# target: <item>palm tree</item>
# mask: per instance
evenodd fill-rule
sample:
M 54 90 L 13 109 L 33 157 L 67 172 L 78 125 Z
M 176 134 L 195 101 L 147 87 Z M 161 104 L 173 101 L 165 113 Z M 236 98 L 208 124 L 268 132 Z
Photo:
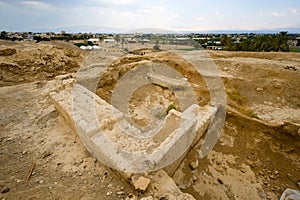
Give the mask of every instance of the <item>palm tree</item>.
M 287 32 L 286 32 L 283 31 L 276 35 L 276 37 L 274 39 L 274 45 L 275 51 L 289 51 L 289 47 L 288 43 L 289 37 L 287 36 Z

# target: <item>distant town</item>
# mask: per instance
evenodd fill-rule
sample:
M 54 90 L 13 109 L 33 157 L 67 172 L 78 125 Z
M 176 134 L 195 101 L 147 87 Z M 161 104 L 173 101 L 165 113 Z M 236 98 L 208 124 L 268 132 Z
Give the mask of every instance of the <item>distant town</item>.
M 290 34 L 287 32 L 280 32 L 276 34 L 239 33 L 223 34 L 211 33 L 213 34 L 205 33 L 173 34 L 163 33 L 159 34 L 149 33 L 111 34 L 103 33 L 68 33 L 64 30 L 59 33 L 49 32 L 11 32 L 1 31 L 0 39 L 15 41 L 31 41 L 35 42 L 48 41 L 63 41 L 70 42 L 84 50 L 100 49 L 103 44 L 108 44 L 112 48 L 116 47 L 126 51 L 126 45 L 133 44 L 149 45 L 159 49 L 159 47 L 166 44 L 173 45 L 188 45 L 194 48 L 202 48 L 214 50 L 246 51 L 272 51 L 295 52 L 300 52 L 300 34 Z

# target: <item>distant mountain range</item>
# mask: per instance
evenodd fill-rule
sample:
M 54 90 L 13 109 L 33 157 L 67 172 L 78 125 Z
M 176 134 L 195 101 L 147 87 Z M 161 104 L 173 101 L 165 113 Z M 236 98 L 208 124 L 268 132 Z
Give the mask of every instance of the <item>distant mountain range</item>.
M 271 29 L 249 30 L 221 30 L 189 31 L 174 31 L 165 29 L 155 28 L 148 28 L 132 30 L 127 30 L 122 28 L 108 27 L 98 27 L 91 25 L 88 25 L 84 26 L 77 26 L 61 27 L 50 30 L 40 29 L 32 30 L 35 32 L 54 32 L 59 33 L 63 30 L 67 32 L 68 33 L 91 33 L 89 32 L 96 33 L 151 33 L 155 34 L 159 33 L 166 34 L 186 33 L 184 34 L 193 33 L 207 33 L 218 34 L 223 33 L 232 34 L 236 33 L 240 34 L 244 33 L 267 34 L 277 33 L 282 31 L 286 31 L 289 33 L 299 33 L 300 35 L 300 28 L 285 28 Z
M 214 33 L 216 34 L 221 33 L 225 33 L 232 34 L 236 33 L 240 34 L 245 33 L 265 34 L 271 34 L 278 33 L 282 31 L 287 31 L 289 33 L 296 34 L 300 34 L 300 28 L 280 28 L 276 29 L 269 29 L 251 30 L 213 30 L 203 31 L 199 31 L 199 33 Z M 184 33 L 192 33 L 195 31 L 188 31 Z

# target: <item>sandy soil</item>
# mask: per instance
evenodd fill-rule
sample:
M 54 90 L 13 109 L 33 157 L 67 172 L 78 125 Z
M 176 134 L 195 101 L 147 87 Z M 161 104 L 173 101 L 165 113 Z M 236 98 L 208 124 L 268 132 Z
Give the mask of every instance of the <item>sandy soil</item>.
M 261 53 L 208 51 L 222 73 L 228 97 L 228 109 L 223 133 L 213 151 L 205 159 L 197 159 L 197 150 L 201 142 L 196 145 L 189 153 L 173 176 L 173 180 L 182 191 L 190 193 L 196 199 L 277 199 L 286 188 L 299 189 L 300 175 L 300 135 L 299 131 L 300 117 L 300 64 L 299 53 Z M 1 43 L 1 49 L 13 48 L 17 51 L 11 55 L 0 56 L 0 67 L 2 75 L 0 93 L 0 155 L 0 179 L 1 199 L 139 199 L 152 194 L 138 192 L 123 178 L 119 177 L 115 172 L 98 162 L 87 152 L 74 131 L 70 128 L 62 116 L 57 112 L 48 95 L 55 86 L 54 76 L 61 74 L 75 72 L 87 53 L 66 44 L 50 43 L 35 44 L 31 43 Z M 138 122 L 148 124 L 149 112 L 141 113 L 136 110 L 139 105 L 143 110 L 155 101 L 160 102 L 164 108 L 171 102 L 177 101 L 172 95 L 160 88 L 153 86 L 149 86 L 147 95 L 143 95 L 143 90 L 137 91 L 131 102 L 132 114 Z M 41 76 L 47 67 L 56 65 L 49 60 L 50 64 L 39 62 L 39 68 L 31 68 L 29 75 L 24 72 L 37 58 L 45 55 L 50 49 L 54 57 L 54 61 L 59 63 L 59 58 L 70 60 L 52 71 L 52 75 L 47 77 Z M 110 84 L 102 86 L 97 92 L 105 98 L 109 99 L 109 91 L 113 89 L 113 79 Z M 207 103 L 207 91 L 198 89 L 199 94 L 203 94 L 199 101 L 203 104 Z M 7 71 L 7 62 L 22 69 L 15 74 L 13 70 Z M 196 77 L 192 78 L 192 73 L 188 73 L 189 79 L 195 82 L 200 80 Z M 24 66 L 20 61 L 23 56 L 27 60 Z M 75 52 L 75 56 L 68 56 L 68 50 Z M 10 76 L 19 78 L 7 81 Z M 150 95 L 156 91 L 161 95 Z M 159 200 L 165 197 L 154 197 Z

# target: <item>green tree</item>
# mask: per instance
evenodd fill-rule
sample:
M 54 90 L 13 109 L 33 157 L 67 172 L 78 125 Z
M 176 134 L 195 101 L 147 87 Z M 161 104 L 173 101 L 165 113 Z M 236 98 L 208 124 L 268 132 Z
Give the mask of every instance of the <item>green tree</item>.
M 227 47 L 227 44 L 228 36 L 226 35 L 222 35 L 220 39 L 220 43 L 222 47 L 223 50 L 226 45 Z
M 156 40 L 156 42 L 154 46 L 153 45 L 153 49 L 158 50 L 160 49 L 159 42 L 159 40 Z
M 275 51 L 289 51 L 289 47 L 288 43 L 289 37 L 287 36 L 287 32 L 280 32 L 279 35 L 278 33 L 274 39 L 274 45 Z
M 223 48 L 228 50 L 235 51 L 255 51 L 259 52 L 264 51 L 289 51 L 289 37 L 286 32 L 280 32 L 279 34 L 273 35 L 258 35 L 254 37 L 249 37 L 241 40 L 241 43 L 235 42 L 229 37 L 227 35 L 223 35 L 220 39 L 221 44 Z
M 121 40 L 122 48 L 124 48 L 124 46 L 125 40 L 123 36 Z
M 251 51 L 251 41 L 252 43 L 251 39 L 250 39 L 246 38 L 248 39 L 244 39 L 241 41 L 240 48 L 241 51 Z
M 114 38 L 117 42 L 118 45 L 120 41 L 120 35 L 117 34 L 117 36 L 116 34 Z
M 5 31 L 1 31 L 0 38 L 1 39 L 7 39 L 7 32 Z

